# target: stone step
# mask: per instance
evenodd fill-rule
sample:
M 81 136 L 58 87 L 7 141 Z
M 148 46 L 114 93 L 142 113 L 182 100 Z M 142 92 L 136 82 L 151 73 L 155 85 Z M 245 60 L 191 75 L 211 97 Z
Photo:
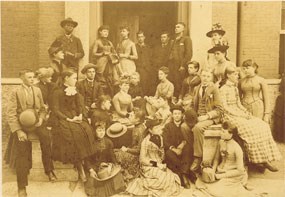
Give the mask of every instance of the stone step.
M 203 161 L 211 162 L 212 164 L 215 155 L 218 143 L 220 139 L 220 134 L 222 129 L 221 125 L 213 125 L 209 127 L 204 131 L 204 136 L 203 153 Z

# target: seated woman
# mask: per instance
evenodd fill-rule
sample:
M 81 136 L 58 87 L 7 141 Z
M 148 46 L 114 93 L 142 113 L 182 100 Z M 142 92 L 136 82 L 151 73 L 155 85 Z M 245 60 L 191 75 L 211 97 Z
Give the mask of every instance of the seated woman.
M 174 92 L 174 86 L 167 78 L 169 71 L 170 70 L 166 67 L 162 67 L 159 69 L 158 76 L 160 82 L 157 87 L 156 92 L 154 97 L 145 97 L 146 102 L 147 100 L 146 108 L 148 115 L 153 115 L 153 114 L 156 110 L 154 106 L 153 105 L 159 97 L 161 97 L 166 98 L 169 103 L 173 100 L 172 99 Z
M 96 139 L 94 144 L 95 148 L 95 153 L 91 156 L 85 159 L 85 168 L 87 171 L 87 181 L 84 186 L 85 186 L 85 191 L 88 196 L 95 197 L 108 197 L 125 190 L 125 185 L 122 174 L 120 172 L 120 166 L 116 165 L 116 159 L 113 150 L 113 143 L 109 139 L 105 137 L 106 130 L 105 126 L 105 122 L 97 122 L 95 126 Z
M 129 124 L 130 122 L 128 118 L 133 109 L 133 105 L 131 96 L 128 93 L 130 85 L 129 84 L 129 79 L 127 78 L 122 78 L 120 81 L 119 87 L 120 91 L 113 97 L 113 103 L 115 110 L 114 114 L 113 115 L 113 121 L 117 121 L 122 123 L 123 124 Z
M 154 101 L 152 106 L 154 110 L 155 110 L 153 114 L 150 114 L 150 119 L 157 119 L 161 120 L 161 125 L 164 125 L 171 121 L 171 115 L 170 106 L 169 106 L 167 98 L 166 98 L 162 96 L 160 97 Z
M 174 173 L 165 166 L 167 165 L 163 163 L 165 154 L 164 152 L 162 135 L 161 137 L 162 128 L 159 120 L 149 120 L 145 123 L 149 133 L 143 140 L 141 145 L 140 154 L 140 163 L 141 167 L 142 175 L 129 184 L 126 190 L 130 194 L 142 196 L 144 195 L 151 196 L 176 196 L 180 194 L 182 190 L 179 177 L 178 175 Z
M 199 68 L 200 68 L 200 64 L 196 61 L 190 61 L 187 63 L 188 67 L 188 77 L 184 79 L 179 97 L 178 103 L 176 104 L 179 104 L 186 108 L 188 106 L 190 106 L 190 104 L 194 95 L 194 88 L 201 83 L 201 80 L 198 74 Z
M 202 177 L 202 181 L 205 181 L 207 183 L 196 181 L 196 188 L 199 189 L 193 192 L 197 196 L 215 196 L 224 197 L 233 196 L 233 194 L 238 194 L 238 196 L 252 196 L 252 197 L 256 196 L 245 189 L 247 180 L 247 173 L 244 167 L 243 158 L 243 153 L 241 148 L 237 142 L 233 138 L 238 132 L 237 127 L 236 127 L 228 122 L 224 122 L 222 125 L 221 139 L 218 144 L 215 156 L 213 163 L 213 167 L 209 166 L 203 169 Z
M 138 72 L 134 72 L 130 77 L 130 88 L 128 92 L 131 96 L 134 107 L 137 107 L 142 109 L 145 110 L 145 100 L 143 98 L 143 92 L 142 87 L 140 81 L 140 76 Z
M 121 166 L 122 166 L 123 170 L 124 179 L 128 182 L 137 176 L 139 171 L 139 156 L 141 143 L 144 138 L 146 135 L 146 129 L 144 124 L 143 124 L 145 120 L 145 112 L 140 109 L 135 109 L 134 111 L 134 115 L 133 117 L 132 115 L 131 122 L 134 126 L 134 127 L 132 131 L 132 142 L 130 147 L 128 147 L 122 146 L 121 149 L 117 149 L 115 152 L 116 157 Z
M 95 109 L 94 110 L 94 111 L 91 118 L 91 124 L 94 129 L 95 123 L 99 121 L 104 121 L 106 124 L 107 129 L 111 124 L 112 120 L 110 111 L 111 105 L 111 98 L 107 95 L 101 95 L 100 97 L 99 95 L 96 105 L 99 107 Z
M 220 96 L 224 110 L 224 119 L 227 120 L 238 128 L 238 134 L 244 142 L 245 149 L 249 162 L 253 163 L 268 169 L 271 171 L 278 171 L 278 169 L 271 164 L 271 161 L 278 160 L 282 157 L 281 156 L 276 144 L 273 139 L 270 127 L 267 123 L 262 120 L 251 115 L 251 113 L 241 104 L 239 94 L 237 87 L 238 79 L 238 73 L 236 67 L 227 67 L 225 71 L 226 84 L 220 88 Z
M 71 69 L 63 72 L 62 75 L 64 82 L 62 86 L 54 91 L 52 99 L 53 106 L 52 111 L 57 119 L 57 123 L 53 126 L 52 130 L 53 140 L 53 159 L 65 163 L 70 163 L 74 164 L 78 168 L 79 176 L 83 181 L 87 181 L 82 167 L 82 163 L 83 159 L 93 154 L 94 150 L 93 143 L 94 145 L 94 136 L 91 128 L 87 121 L 86 117 L 83 117 L 84 104 L 80 94 L 76 90 L 75 85 L 77 81 L 77 73 Z

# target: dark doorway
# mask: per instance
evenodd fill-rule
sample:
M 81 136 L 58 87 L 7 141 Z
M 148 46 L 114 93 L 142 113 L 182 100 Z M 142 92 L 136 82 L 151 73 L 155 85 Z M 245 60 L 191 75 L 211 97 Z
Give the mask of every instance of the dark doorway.
M 172 35 L 174 32 L 174 27 L 177 20 L 177 14 L 178 6 L 177 2 L 103 2 L 103 23 L 110 26 L 110 40 L 116 45 L 119 40 L 119 30 L 120 26 L 127 25 L 131 29 L 130 35 L 130 39 L 136 42 L 136 33 L 140 30 L 145 32 L 146 39 L 146 43 L 150 45 L 154 45 L 160 42 L 160 33 L 163 31 L 169 31 Z

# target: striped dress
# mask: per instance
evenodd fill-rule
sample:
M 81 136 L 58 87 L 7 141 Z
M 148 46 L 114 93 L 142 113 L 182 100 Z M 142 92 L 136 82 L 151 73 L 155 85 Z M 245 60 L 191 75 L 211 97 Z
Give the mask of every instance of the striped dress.
M 141 145 L 140 159 L 141 167 L 141 176 L 129 184 L 126 191 L 131 194 L 140 196 L 144 195 L 151 196 L 176 196 L 181 193 L 182 189 L 180 182 L 179 176 L 171 171 L 170 169 L 162 170 L 157 167 L 148 166 L 144 165 L 145 162 L 149 162 L 151 160 L 161 164 L 165 156 L 163 147 L 159 147 L 150 141 L 150 135 L 146 136 Z
M 237 126 L 238 130 L 238 134 L 244 142 L 247 155 L 250 162 L 255 163 L 264 163 L 269 161 L 280 160 L 281 156 L 276 144 L 273 139 L 270 127 L 267 123 L 260 119 L 252 116 L 241 103 L 237 87 L 233 84 L 231 82 L 227 81 L 225 85 L 220 88 L 220 98 L 221 98 L 224 110 L 224 119 L 229 121 L 233 124 Z

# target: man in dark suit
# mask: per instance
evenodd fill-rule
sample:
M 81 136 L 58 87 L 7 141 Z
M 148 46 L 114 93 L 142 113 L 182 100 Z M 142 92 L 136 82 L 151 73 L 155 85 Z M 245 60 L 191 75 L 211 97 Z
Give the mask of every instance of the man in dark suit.
M 72 67 L 77 70 L 79 65 L 79 60 L 85 56 L 81 41 L 78 37 L 74 36 L 72 33 L 74 29 L 78 24 L 77 22 L 72 20 L 72 18 L 68 18 L 63 20 L 60 24 L 61 26 L 64 30 L 64 34 L 57 37 L 55 41 L 57 42 L 61 42 L 62 44 L 62 48 L 65 55 L 62 63 L 68 67 Z
M 83 80 L 78 82 L 77 84 L 77 88 L 79 92 L 82 96 L 84 101 L 84 103 L 87 113 L 88 117 L 91 117 L 94 109 L 96 108 L 96 102 L 99 96 L 103 94 L 102 87 L 101 89 L 100 83 L 95 80 L 96 70 L 96 65 L 90 63 L 86 65 L 85 66 L 81 72 L 86 75 L 86 79 Z
M 32 166 L 32 147 L 31 143 L 28 138 L 28 134 L 31 132 L 35 132 L 39 137 L 42 153 L 42 161 L 44 166 L 45 172 L 48 176 L 51 181 L 54 181 L 56 178 L 53 172 L 54 169 L 51 157 L 51 140 L 48 134 L 45 124 L 45 120 L 46 112 L 42 96 L 41 90 L 37 87 L 33 86 L 34 78 L 34 72 L 30 70 L 24 70 L 20 72 L 20 77 L 24 83 L 13 92 L 12 92 L 9 104 L 8 105 L 8 123 L 10 127 L 12 133 L 10 139 L 12 145 L 8 148 L 7 155 L 9 155 L 6 162 L 13 163 L 16 170 L 18 189 L 18 195 L 21 197 L 27 196 L 26 189 L 27 184 L 28 186 L 28 173 Z M 31 119 L 35 120 L 32 129 L 31 127 L 27 128 L 23 119 L 24 118 L 27 122 Z M 27 110 L 31 110 L 35 113 L 28 113 L 32 117 L 23 117 L 23 114 L 27 115 Z
M 203 134 L 205 129 L 211 125 L 219 123 L 222 115 L 223 110 L 219 93 L 218 87 L 212 82 L 213 78 L 213 74 L 211 69 L 203 69 L 201 72 L 201 84 L 194 89 L 194 96 L 191 104 L 191 108 L 192 108 L 197 112 L 198 116 L 198 123 L 194 126 L 192 130 L 194 135 L 194 156 L 195 158 L 191 167 L 191 171 L 198 171 L 199 167 L 202 160 L 203 146 L 203 138 L 204 138 Z
M 140 75 L 140 79 L 144 95 L 147 96 L 153 95 L 155 92 L 155 86 L 154 81 L 155 75 L 156 77 L 155 70 L 151 62 L 152 56 L 152 51 L 150 46 L 145 43 L 145 36 L 143 31 L 139 31 L 137 34 L 138 43 L 135 44 L 137 51 L 138 55 L 138 59 L 136 60 L 135 61 L 137 71 Z
M 166 124 L 163 130 L 163 136 L 165 152 L 165 160 L 168 168 L 172 170 L 174 173 L 178 174 L 181 180 L 182 184 L 185 188 L 190 188 L 190 184 L 189 179 L 191 174 L 190 169 L 192 158 L 193 152 L 192 148 L 192 144 L 190 144 L 188 139 L 186 139 L 184 133 L 182 133 L 181 126 L 183 122 L 183 117 L 184 109 L 180 106 L 175 106 L 171 108 L 173 121 Z
M 172 44 L 168 61 L 168 65 L 170 73 L 169 76 L 169 80 L 174 84 L 175 90 L 174 95 L 177 99 L 179 96 L 183 80 L 184 80 L 187 69 L 186 68 L 186 63 L 191 60 L 192 56 L 192 42 L 190 38 L 190 37 L 184 35 L 184 31 L 186 26 L 184 23 L 180 22 L 176 24 L 175 29 L 175 39 L 173 43 Z

